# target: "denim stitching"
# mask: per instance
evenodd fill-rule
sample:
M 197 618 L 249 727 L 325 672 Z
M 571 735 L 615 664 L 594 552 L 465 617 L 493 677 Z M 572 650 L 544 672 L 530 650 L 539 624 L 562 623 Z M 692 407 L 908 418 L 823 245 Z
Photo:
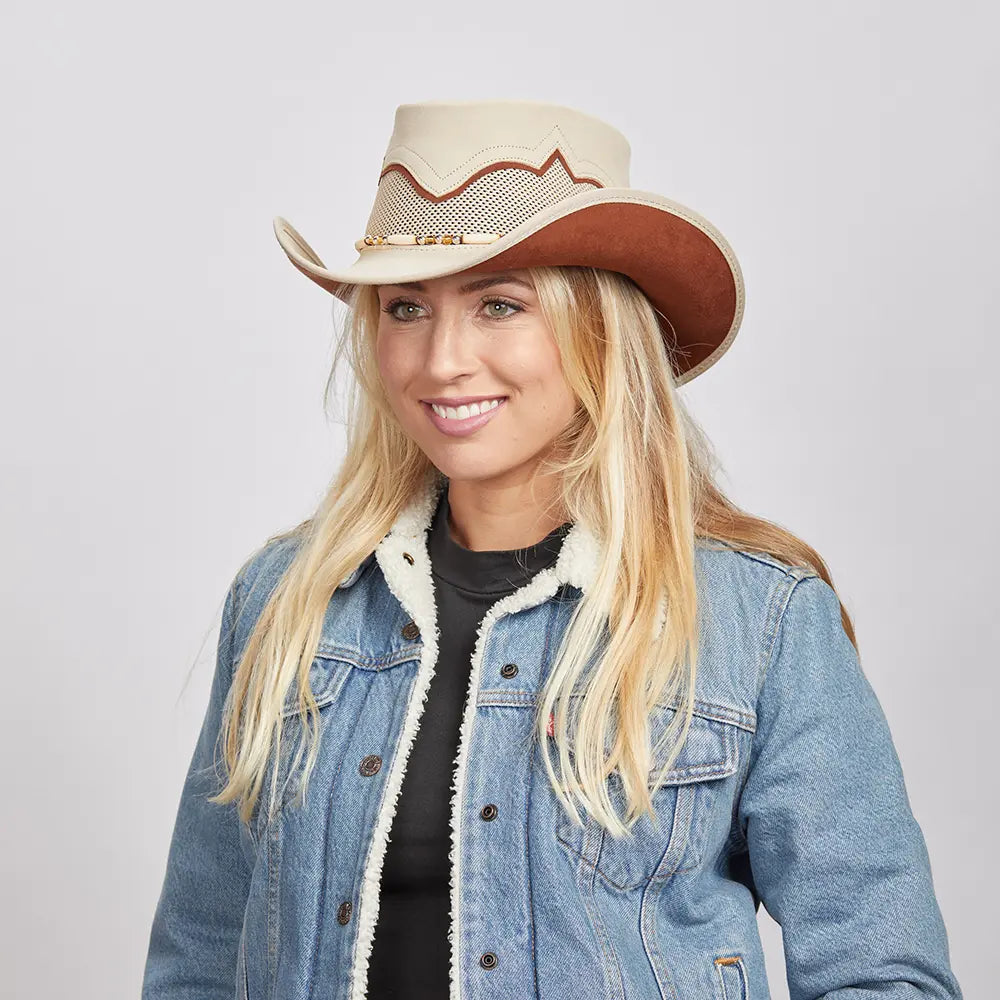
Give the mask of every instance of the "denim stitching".
M 268 889 L 266 922 L 268 941 L 268 973 L 272 983 L 276 985 L 278 941 L 280 930 L 280 915 L 278 910 L 280 861 L 281 857 L 281 846 L 279 834 L 279 826 L 282 821 L 279 816 L 268 827 L 266 856 L 267 860 Z
M 531 864 L 530 857 L 531 847 L 530 830 L 531 802 L 533 783 L 531 779 L 531 763 L 529 759 L 529 779 L 527 783 L 526 809 L 524 819 L 525 866 L 527 889 L 529 901 L 528 913 L 529 923 L 529 934 L 532 963 L 532 972 L 535 990 L 535 997 L 539 997 L 538 966 L 536 948 L 535 921 L 535 912 L 533 886 L 531 876 Z
M 671 974 L 659 944 L 656 899 L 670 883 L 670 879 L 651 880 L 644 890 L 640 907 L 640 935 L 658 986 L 661 996 L 677 997 L 677 991 Z M 664 991 L 665 984 L 667 992 Z
M 605 970 L 611 977 L 616 977 L 619 990 L 616 994 L 616 1000 L 625 1000 L 625 990 L 620 967 L 616 953 L 606 940 L 604 926 L 600 918 L 594 897 L 594 879 L 596 870 L 592 870 L 589 879 L 585 881 L 581 896 L 604 959 Z M 610 985 L 614 991 L 615 985 L 613 980 Z
M 738 955 L 715 958 L 714 963 L 721 989 L 721 1000 L 730 1000 L 723 973 L 723 966 L 735 966 L 738 970 L 740 981 L 740 997 L 732 1000 L 749 1000 L 749 984 L 746 969 L 742 957 Z

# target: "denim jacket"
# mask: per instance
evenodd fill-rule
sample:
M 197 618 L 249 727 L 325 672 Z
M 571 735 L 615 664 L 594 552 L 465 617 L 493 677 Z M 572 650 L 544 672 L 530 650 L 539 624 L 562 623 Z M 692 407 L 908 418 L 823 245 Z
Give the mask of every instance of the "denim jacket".
M 756 913 L 760 903 L 781 926 L 790 998 L 960 998 L 922 832 L 914 818 L 885 716 L 844 631 L 834 590 L 813 572 L 715 542 L 696 545 L 701 624 L 695 711 L 688 738 L 654 799 L 660 826 L 643 816 L 630 838 L 615 839 L 583 812 L 580 826 L 560 807 L 542 766 L 533 726 L 535 700 L 575 604 L 596 575 L 598 543 L 580 523 L 571 526 L 556 562 L 490 608 L 478 632 L 452 785 L 450 1000 L 767 1000 L 769 993 Z M 183 789 L 151 931 L 142 989 L 143 1000 L 363 1000 L 378 909 L 380 874 L 396 802 L 436 658 L 438 628 L 426 538 L 440 486 L 429 481 L 366 560 L 338 586 L 330 601 L 309 681 L 321 712 L 320 749 L 304 802 L 294 802 L 297 774 L 281 773 L 281 810 L 269 822 L 262 807 L 244 824 L 234 808 L 205 802 L 218 788 L 222 765 L 212 759 L 223 703 L 249 630 L 295 551 L 288 538 L 263 546 L 237 575 L 226 597 L 210 699 Z M 679 706 L 657 705 L 650 723 L 654 742 Z M 286 695 L 285 743 L 295 746 L 295 690 Z

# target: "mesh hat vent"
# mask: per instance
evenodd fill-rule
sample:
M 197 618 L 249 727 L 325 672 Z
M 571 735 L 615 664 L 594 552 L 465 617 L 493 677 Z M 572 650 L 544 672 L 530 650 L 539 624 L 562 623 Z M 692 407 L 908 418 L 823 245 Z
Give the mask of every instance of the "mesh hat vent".
M 593 190 L 601 185 L 585 180 L 577 181 L 568 173 L 558 156 L 541 175 L 529 168 L 503 167 L 484 174 L 455 195 L 438 202 L 430 200 L 415 189 L 408 174 L 392 168 L 382 176 L 365 233 L 378 236 L 393 233 L 429 233 L 486 232 L 507 233 L 540 211 L 579 192 Z

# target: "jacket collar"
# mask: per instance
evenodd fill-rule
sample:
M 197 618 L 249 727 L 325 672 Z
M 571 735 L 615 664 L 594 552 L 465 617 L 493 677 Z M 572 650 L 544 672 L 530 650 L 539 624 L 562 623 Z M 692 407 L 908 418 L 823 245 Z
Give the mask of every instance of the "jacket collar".
M 391 556 L 407 554 L 429 564 L 426 531 L 430 528 L 440 495 L 446 484 L 446 478 L 437 470 L 432 468 L 418 490 L 399 514 L 388 532 L 374 552 L 340 583 L 339 588 L 351 587 L 374 557 L 384 568 Z M 574 522 L 563 538 L 557 560 L 549 570 L 558 587 L 567 583 L 587 593 L 594 581 L 599 564 L 600 548 L 597 538 L 580 522 Z

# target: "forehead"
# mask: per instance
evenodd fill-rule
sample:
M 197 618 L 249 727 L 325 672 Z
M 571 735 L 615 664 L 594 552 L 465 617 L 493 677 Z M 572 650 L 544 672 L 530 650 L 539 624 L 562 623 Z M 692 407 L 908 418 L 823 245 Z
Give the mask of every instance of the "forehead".
M 380 285 L 387 291 L 410 290 L 423 292 L 452 290 L 460 294 L 470 293 L 501 284 L 513 284 L 530 290 L 533 289 L 528 271 L 514 269 L 485 273 L 478 272 L 474 275 L 464 272 L 419 281 Z

